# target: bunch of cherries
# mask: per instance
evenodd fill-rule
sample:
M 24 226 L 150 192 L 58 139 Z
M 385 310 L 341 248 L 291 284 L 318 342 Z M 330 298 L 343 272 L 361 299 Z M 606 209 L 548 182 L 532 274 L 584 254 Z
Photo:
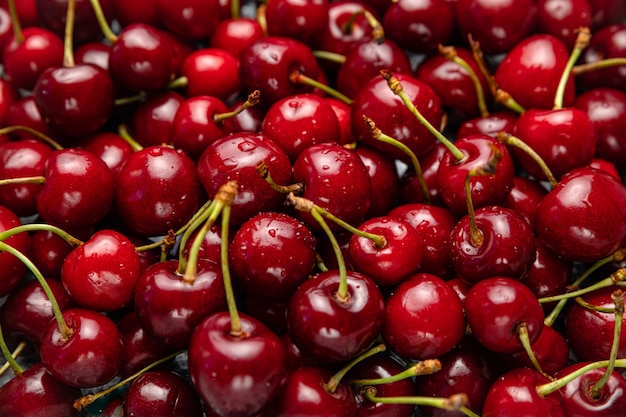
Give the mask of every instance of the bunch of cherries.
M 186 417 L 401 416 L 626 416 L 626 335 L 623 331 L 626 241 L 626 8 L 623 0 L 276 0 L 240 3 L 235 0 L 0 0 L 0 306 L 0 347 L 5 358 L 0 389 L 0 416 L 182 416 Z

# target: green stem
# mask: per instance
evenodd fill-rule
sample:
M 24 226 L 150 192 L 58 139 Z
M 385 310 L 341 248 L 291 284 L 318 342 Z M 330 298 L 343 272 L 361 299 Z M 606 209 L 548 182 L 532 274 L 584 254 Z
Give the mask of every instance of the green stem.
M 613 58 L 608 58 L 594 62 L 575 66 L 572 70 L 572 73 L 576 76 L 589 72 L 610 67 L 623 65 L 626 66 L 626 57 L 617 57 Z
M 552 188 L 556 186 L 558 182 L 549 168 L 541 156 L 531 147 L 523 141 L 507 132 L 498 132 L 496 138 L 500 141 L 508 145 L 513 146 L 523 151 L 530 156 L 530 158 L 538 164 L 542 172 L 549 182 Z
M 23 369 L 19 365 L 11 353 L 7 345 L 2 331 L 2 327 L 0 325 L 0 349 L 8 364 L 13 371 L 16 376 L 23 373 Z
M 188 84 L 188 78 L 185 76 L 181 76 L 171 81 L 168 85 L 168 89 L 171 89 L 186 88 Z
M 422 396 L 381 397 L 376 397 L 376 389 L 373 387 L 366 387 L 364 390 L 365 398 L 374 403 L 393 404 L 406 404 L 432 407 L 450 411 L 458 411 L 470 417 L 479 417 L 478 415 L 466 407 L 468 399 L 466 394 L 456 394 L 448 398 L 442 398 Z
M 537 371 L 549 378 L 548 374 L 545 374 L 532 348 L 531 341 L 530 343 L 528 328 L 526 323 L 524 321 L 518 325 L 517 329 L 517 333 L 520 340 L 524 349 L 527 354 L 529 359 Z
M 44 184 L 47 179 L 43 176 L 34 176 L 30 177 L 23 177 L 3 179 L 0 180 L 0 186 L 8 185 L 23 184 Z
M 310 213 L 318 222 L 327 236 L 330 242 L 336 257 L 340 276 L 340 281 L 336 296 L 342 303 L 349 299 L 347 280 L 347 271 L 344 259 L 339 245 L 335 237 L 330 228 L 318 210 L 314 209 Z
M 324 385 L 325 390 L 331 394 L 333 394 L 341 381 L 350 370 L 357 364 L 368 358 L 373 356 L 386 350 L 386 346 L 383 344 L 379 344 L 369 349 L 355 358 L 350 361 L 331 377 L 329 381 Z
M 350 381 L 350 384 L 363 386 L 368 385 L 381 385 L 415 377 L 415 376 L 428 375 L 437 372 L 441 369 L 441 362 L 436 359 L 428 359 L 420 362 L 395 375 L 383 378 L 365 379 L 355 379 Z
M 133 151 L 137 152 L 143 149 L 143 146 L 138 143 L 131 135 L 128 130 L 128 129 L 127 125 L 122 123 L 118 127 L 118 134 L 130 145 L 133 150 Z
M 114 106 L 118 107 L 124 105 L 131 104 L 142 101 L 146 99 L 147 95 L 145 92 L 140 92 L 132 96 L 117 98 L 114 101 Z
M 522 114 L 527 110 L 521 106 L 509 93 L 498 87 L 496 90 L 495 97 L 494 97 L 496 102 L 503 105 L 509 109 L 519 114 Z
M 289 185 L 281 185 L 276 183 L 272 177 L 266 162 L 263 160 L 257 161 L 257 163 L 255 168 L 260 177 L 263 178 L 274 191 L 284 194 L 288 194 L 292 192 L 295 194 L 302 194 L 305 186 L 301 183 L 296 183 Z
M 240 317 L 237 308 L 232 283 L 229 266 L 229 260 L 228 251 L 229 241 L 228 237 L 229 233 L 229 222 L 231 210 L 231 205 L 229 204 L 222 209 L 221 260 L 223 277 L 225 285 L 227 303 L 229 312 L 231 319 L 231 325 L 230 336 L 239 337 L 243 334 Z
M 103 11 L 100 4 L 99 0 L 90 0 L 93 9 L 97 19 L 98 23 L 105 38 L 111 43 L 115 43 L 119 37 L 115 34 L 112 30 L 107 21 Z
M 216 114 L 212 117 L 216 123 L 222 123 L 224 120 L 232 118 L 236 116 L 245 110 L 259 103 L 260 97 L 260 90 L 256 90 L 249 94 L 246 100 L 236 109 L 232 111 L 223 113 Z
M 614 369 L 616 360 L 619 352 L 622 327 L 624 312 L 624 293 L 620 290 L 616 290 L 611 296 L 615 306 L 615 313 L 614 332 L 612 345 L 609 360 L 609 362 L 603 375 L 598 382 L 592 386 L 590 395 L 594 398 L 599 398 L 601 391 L 609 380 Z
M 612 274 L 611 276 L 599 281 L 596 283 L 584 288 L 579 290 L 558 295 L 540 298 L 538 300 L 541 304 L 545 303 L 567 299 L 571 299 L 579 296 L 584 295 L 603 288 L 609 287 L 613 285 L 623 285 L 622 283 L 624 279 L 623 273 L 618 274 Z M 617 271 L 622 271 L 623 268 Z
M 45 279 L 41 273 L 37 268 L 24 254 L 2 241 L 0 241 L 0 250 L 11 254 L 16 257 L 28 268 L 38 281 L 50 301 L 51 305 L 61 336 L 64 340 L 70 337 L 72 333 L 64 319 L 62 313 L 55 297 Z
M 576 62 L 579 58 L 582 52 L 588 45 L 591 37 L 589 28 L 579 28 L 578 34 L 575 45 L 572 51 L 559 81 L 555 96 L 554 105 L 553 109 L 562 109 L 563 105 L 564 94 L 568 80 L 572 72 L 572 70 Z
M 466 177 L 464 183 L 465 195 L 469 221 L 470 231 L 470 242 L 473 247 L 480 247 L 483 243 L 484 239 L 484 235 L 482 231 L 478 228 L 476 221 L 475 208 L 474 210 L 473 200 L 471 196 L 471 186 L 470 181 L 473 175 L 472 176 L 470 172 Z
M 8 0 L 9 10 L 14 36 L 16 43 L 21 44 L 24 42 L 24 37 L 20 21 L 15 4 L 15 0 Z
M 16 131 L 24 131 L 34 136 L 38 139 L 49 145 L 55 150 L 62 150 L 63 148 L 60 144 L 48 136 L 40 132 L 29 127 L 18 125 L 10 126 L 0 129 L 0 135 L 9 134 Z
M 10 368 L 12 369 L 15 375 L 19 374 L 21 369 L 15 360 L 27 346 L 27 342 L 21 341 L 12 353 L 10 353 L 10 356 L 13 360 L 8 359 L 6 363 L 0 368 L 0 375 L 2 375 Z M 0 343 L 6 346 L 0 327 Z M 18 365 L 17 368 L 13 365 Z M 7 349 L 8 352 L 8 346 Z
M 231 18 L 234 19 L 238 19 L 240 16 L 240 4 L 238 0 L 231 0 Z
M 189 251 L 188 258 L 185 260 L 184 251 L 185 246 L 180 246 L 180 251 L 178 272 L 184 275 L 182 279 L 185 283 L 193 284 L 197 276 L 197 266 L 199 250 L 204 240 L 206 234 L 209 230 L 216 222 L 217 218 L 220 214 L 224 206 L 223 202 L 214 199 L 215 204 L 210 206 L 211 211 L 209 217 L 204 224 L 199 230 L 195 238 Z
M 374 244 L 376 248 L 380 249 L 385 247 L 387 243 L 385 238 L 381 235 L 379 235 L 363 231 L 353 226 L 341 219 L 332 214 L 326 210 L 319 206 L 315 205 L 315 210 L 325 218 L 332 221 L 346 230 L 358 236 L 371 240 Z
M 604 360 L 590 363 L 560 378 L 539 386 L 536 389 L 538 394 L 544 397 L 564 387 L 573 380 L 583 375 L 587 372 L 595 369 L 606 368 L 609 364 L 610 360 Z M 615 367 L 626 368 L 626 359 L 618 359 L 614 361 Z
M 317 51 L 313 51 L 314 56 L 319 59 L 323 59 L 332 62 L 342 65 L 344 64 L 346 60 L 345 56 L 340 54 L 327 51 L 315 50 Z
M 63 67 L 73 67 L 75 64 L 73 52 L 73 34 L 74 30 L 75 10 L 75 6 L 76 0 L 68 0 L 65 29 L 64 38 L 64 46 Z
M 349 98 L 340 92 L 335 89 L 312 78 L 300 73 L 299 71 L 295 71 L 290 74 L 290 79 L 292 83 L 306 85 L 316 88 L 341 101 L 349 105 L 353 104 L 353 100 Z
M 82 245 L 84 242 L 74 237 L 65 231 L 56 226 L 48 224 L 38 223 L 32 223 L 14 227 L 6 230 L 0 233 L 0 241 L 4 241 L 10 237 L 16 234 L 24 232 L 41 231 L 48 231 L 54 233 L 60 237 L 70 245 L 74 247 Z

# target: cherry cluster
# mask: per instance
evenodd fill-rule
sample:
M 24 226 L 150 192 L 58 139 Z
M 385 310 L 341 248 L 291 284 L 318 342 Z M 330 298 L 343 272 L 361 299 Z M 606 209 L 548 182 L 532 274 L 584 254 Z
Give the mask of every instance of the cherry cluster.
M 183 417 L 401 416 L 626 416 L 626 332 L 622 332 L 626 273 L 626 5 L 623 0 L 277 0 L 240 3 L 236 0 L 0 0 L 0 347 L 6 359 L 0 389 L 0 416 L 179 416 Z

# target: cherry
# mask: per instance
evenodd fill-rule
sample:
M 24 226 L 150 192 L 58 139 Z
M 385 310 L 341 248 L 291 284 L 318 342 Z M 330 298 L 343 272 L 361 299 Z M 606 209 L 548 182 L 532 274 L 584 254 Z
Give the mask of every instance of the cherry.
M 169 260 L 152 265 L 139 278 L 134 296 L 134 304 L 139 322 L 148 335 L 160 343 L 173 349 L 182 349 L 187 348 L 193 331 L 204 318 L 214 313 L 225 309 L 226 305 L 222 277 L 219 264 L 210 261 L 199 259 L 197 263 L 197 276 L 191 281 L 186 281 L 179 271 L 179 260 Z
M 234 56 L 238 58 L 240 51 L 250 44 L 265 37 L 263 30 L 258 20 L 251 18 L 241 17 L 239 18 L 228 18 L 220 21 L 209 41 L 210 47 L 220 49 L 230 53 Z
M 98 156 L 102 159 L 116 176 L 117 176 L 125 163 L 134 152 L 132 145 L 119 135 L 111 132 L 102 131 L 80 141 L 75 146 L 85 149 Z
M 609 255 L 622 245 L 626 234 L 623 205 L 626 201 L 626 188 L 606 172 L 584 167 L 572 171 L 562 177 L 560 183 L 546 195 L 537 208 L 536 221 L 536 232 L 541 241 L 558 255 L 573 261 L 594 261 Z
M 447 43 L 453 36 L 455 25 L 454 2 L 435 0 L 423 0 L 419 1 L 402 0 L 395 2 L 390 2 L 383 16 L 383 25 L 385 29 L 385 35 L 404 49 L 419 53 L 427 54 L 436 51 L 438 45 Z
M 157 4 L 159 15 L 164 25 L 168 31 L 185 40 L 192 42 L 205 41 L 210 38 L 220 19 L 220 3 L 216 0 L 207 1 L 201 0 L 159 0 Z
M 19 140 L 0 144 L 0 179 L 41 176 L 44 172 L 45 161 L 52 152 L 51 148 L 40 141 L 32 140 Z M 41 184 L 18 184 L 0 185 L 0 204 L 11 210 L 20 217 L 25 217 L 37 213 L 36 200 L 37 196 L 41 190 Z
M 13 103 L 20 99 L 20 95 L 17 89 L 8 81 L 4 79 L 0 79 L 0 125 L 5 126 L 6 124 L 7 116 L 10 108 Z
M 528 287 L 513 279 L 501 277 L 494 277 L 485 279 L 473 285 L 468 293 L 464 303 L 467 320 L 473 334 L 480 343 L 488 349 L 496 352 L 511 353 L 521 351 L 523 347 L 519 335 L 519 327 L 524 322 L 528 332 L 528 336 L 531 344 L 538 339 L 543 327 L 543 311 L 537 299 Z
M 173 121 L 178 110 L 185 99 L 182 95 L 174 91 L 165 91 L 167 92 L 156 93 L 140 104 L 134 110 L 129 123 L 133 138 L 140 144 L 144 146 L 157 146 L 170 143 L 172 139 Z
M 533 369 L 521 367 L 510 371 L 501 376 L 491 387 L 485 399 L 483 410 L 483 416 L 500 417 L 517 417 L 533 415 L 539 415 L 547 417 L 564 417 L 569 414 L 565 412 L 562 395 L 558 393 L 553 393 L 544 397 L 537 392 L 536 386 L 549 382 L 548 377 Z
M 73 42 L 77 45 L 100 40 L 102 34 L 99 29 L 95 13 L 90 0 L 76 0 Z M 65 28 L 66 15 L 68 0 L 36 0 L 39 19 L 43 26 L 60 36 L 64 36 Z M 112 20 L 113 13 L 112 0 L 100 0 L 100 5 L 105 17 L 108 21 Z
M 261 132 L 271 139 L 283 149 L 292 162 L 296 160 L 299 154 L 305 149 L 312 145 L 324 142 L 340 142 L 340 126 L 335 113 L 326 100 L 312 93 L 306 93 L 286 97 L 277 101 L 268 108 L 261 127 Z
M 79 416 L 78 411 L 73 408 L 73 401 L 81 395 L 80 390 L 60 382 L 48 372 L 42 363 L 36 363 L 19 375 L 10 380 L 0 388 L 0 414 L 10 416 L 36 417 L 44 415 L 73 416 Z
M 53 152 L 46 161 L 44 173 L 45 183 L 37 199 L 38 212 L 45 221 L 59 226 L 74 229 L 87 228 L 95 225 L 105 217 L 112 205 L 115 192 L 115 182 L 114 175 L 104 161 L 97 156 L 85 150 L 75 149 L 68 149 Z
M 494 112 L 487 116 L 466 120 L 462 122 L 457 131 L 457 137 L 461 138 L 467 136 L 475 134 L 483 134 L 493 136 L 500 132 L 513 132 L 515 124 L 517 120 L 517 115 L 509 111 L 502 111 L 498 112 Z
M 547 33 L 560 38 L 569 50 L 573 48 L 577 36 L 576 32 L 578 28 L 585 27 L 590 27 L 592 22 L 592 9 L 591 2 L 587 0 L 539 0 L 537 3 L 537 31 L 541 33 Z
M 24 126 L 41 133 L 53 139 L 58 143 L 65 143 L 70 142 L 62 137 L 46 124 L 39 111 L 32 94 L 14 101 L 9 108 L 6 118 L 6 126 Z M 39 138 L 33 134 L 24 130 L 18 130 L 11 133 L 10 137 L 17 139 L 34 139 L 39 140 Z
M 60 381 L 74 387 L 83 388 L 95 387 L 109 382 L 117 373 L 121 363 L 122 353 L 122 346 L 119 333 L 113 321 L 104 315 L 94 311 L 81 308 L 74 308 L 63 311 L 63 317 L 72 333 L 66 337 L 59 331 L 58 323 L 54 320 L 50 321 L 43 335 L 40 348 L 42 361 L 49 372 Z
M 86 64 L 88 63 L 102 68 L 108 71 L 110 51 L 111 49 L 110 45 L 100 42 L 92 43 L 94 42 L 78 46 L 74 52 L 74 59 L 77 64 Z
M 329 0 L 309 0 L 304 2 L 295 0 L 277 0 L 268 3 L 265 12 L 265 16 L 267 23 L 267 31 L 270 36 L 281 36 L 296 39 L 312 46 L 316 41 L 319 35 L 325 28 L 328 23 L 329 18 L 328 14 Z
M 30 258 L 43 275 L 50 278 L 60 279 L 61 274 L 62 264 L 66 256 L 72 251 L 73 247 L 64 239 L 55 233 L 45 230 L 35 231 L 31 236 L 31 245 Z
M 626 16 L 626 8 L 624 4 L 617 0 L 595 0 L 591 2 L 593 30 L 597 30 L 614 23 L 619 23 L 623 21 Z
M 544 325 L 538 338 L 531 346 L 533 353 L 543 372 L 547 375 L 554 375 L 567 366 L 570 358 L 569 344 L 565 338 L 561 333 L 549 326 Z M 524 367 L 533 368 L 534 366 L 530 360 L 528 355 L 525 351 L 521 351 L 510 354 L 513 363 L 512 367 Z
M 269 36 L 262 39 L 255 41 L 243 49 L 240 54 L 240 76 L 243 91 L 249 91 L 260 90 L 263 105 L 268 106 L 282 98 L 296 94 L 312 91 L 312 87 L 292 82 L 290 76 L 300 74 L 317 80 L 319 68 L 316 60 L 310 48 L 305 44 L 294 39 L 274 36 Z
M 238 113 L 232 118 L 235 124 L 237 132 L 243 132 L 260 133 L 263 120 L 264 119 L 266 110 L 263 106 L 255 105 L 256 106 L 249 107 Z M 231 112 L 239 109 L 246 100 L 241 99 L 234 102 L 230 107 Z
M 216 48 L 206 48 L 196 50 L 185 57 L 180 70 L 180 75 L 186 79 L 185 96 L 190 97 L 204 95 L 214 96 L 224 101 L 229 101 L 238 94 L 241 88 L 241 82 L 239 78 L 239 61 L 233 53 Z
M 580 58 L 580 64 L 593 64 L 600 60 L 620 57 L 624 57 L 626 53 L 626 48 L 624 45 L 624 39 L 626 39 L 626 24 L 621 23 L 607 26 L 597 31 L 592 38 L 588 46 L 583 52 Z M 623 65 L 599 69 L 578 75 L 577 80 L 582 88 L 587 89 L 602 87 L 607 88 L 614 88 L 626 92 L 626 77 L 623 73 Z
M 513 180 L 513 186 L 508 196 L 502 205 L 523 215 L 534 230 L 535 222 L 535 215 L 539 204 L 543 198 L 548 193 L 542 184 L 535 180 L 530 179 L 526 177 L 515 176 Z
M 219 139 L 206 148 L 200 157 L 197 166 L 198 175 L 207 195 L 215 195 L 221 185 L 231 180 L 236 180 L 239 185 L 239 190 L 232 207 L 232 214 L 230 219 L 233 224 L 241 224 L 255 214 L 264 211 L 271 211 L 279 208 L 283 200 L 282 194 L 271 189 L 270 185 L 256 172 L 256 166 L 259 161 L 265 161 L 273 178 L 277 184 L 289 184 L 291 180 L 291 165 L 285 152 L 275 143 L 263 134 L 243 133 L 237 133 Z
M 231 318 L 227 312 L 220 312 L 209 316 L 199 323 L 193 332 L 189 348 L 189 370 L 193 384 L 207 407 L 211 408 L 219 415 L 252 415 L 262 410 L 276 398 L 287 374 L 287 355 L 285 346 L 279 338 L 257 320 L 244 314 L 240 314 L 242 335 L 231 335 Z
M 364 15 L 366 11 L 376 17 L 376 13 L 370 6 L 363 2 L 350 0 L 342 0 L 333 2 L 328 5 L 328 23 L 324 30 L 320 33 L 316 43 L 316 48 L 322 50 L 336 53 L 345 56 L 348 51 L 356 44 L 369 41 L 373 38 L 372 33 L 372 27 L 370 23 Z
M 205 234 L 203 240 L 198 248 L 198 258 L 208 260 L 217 263 L 221 263 L 221 226 L 216 224 L 211 227 Z M 197 236 L 198 230 L 195 230 L 190 236 L 184 249 L 184 256 L 188 256 L 194 240 Z M 229 242 L 232 242 L 234 235 L 233 229 L 229 229 Z
M 423 180 L 428 190 L 430 198 L 430 204 L 437 206 L 445 206 L 439 188 L 437 176 L 441 160 L 445 154 L 449 152 L 444 144 L 437 142 L 434 148 L 427 153 L 424 157 L 419 160 L 421 167 Z M 399 198 L 401 203 L 405 204 L 418 203 L 427 203 L 419 178 L 415 170 L 408 169 L 401 177 L 400 192 Z
M 199 398 L 194 390 L 184 378 L 172 372 L 164 371 L 152 371 L 141 375 L 130 384 L 124 403 L 124 415 L 131 416 L 149 415 L 156 416 L 187 417 L 203 417 L 203 410 Z
M 340 282 L 340 271 L 330 270 L 319 274 L 303 283 L 292 296 L 287 311 L 288 332 L 296 346 L 308 356 L 319 362 L 328 363 L 336 363 L 350 359 L 363 352 L 373 343 L 382 328 L 384 303 L 380 291 L 374 282 L 365 275 L 351 271 L 347 272 L 347 295 L 344 300 L 338 293 Z
M 309 229 L 293 217 L 285 214 L 270 212 L 258 214 L 243 223 L 236 233 L 230 246 L 229 253 L 233 274 L 243 287 L 256 297 L 267 299 L 287 300 L 308 277 L 312 270 L 315 262 L 315 249 L 317 241 Z
M 39 12 L 37 9 L 36 0 L 26 0 L 18 2 L 13 2 L 21 25 L 25 27 L 40 25 Z M 7 11 L 9 10 L 9 0 L 0 0 L 0 6 Z
M 278 335 L 283 336 L 287 334 L 287 325 L 286 312 L 289 301 L 288 297 L 282 300 L 277 300 L 270 298 L 263 298 L 256 296 L 256 294 L 252 292 L 247 292 L 245 298 L 245 311 L 250 315 L 256 318 L 271 330 Z
M 149 0 L 129 2 L 122 0 L 110 0 L 113 11 L 113 14 L 120 23 L 123 28 L 134 23 L 144 23 L 156 27 L 162 26 L 160 14 L 159 16 L 158 2 Z
M 389 211 L 396 203 L 399 192 L 399 182 L 398 173 L 394 161 L 378 152 L 366 146 L 357 146 L 356 152 L 368 170 L 372 194 L 375 198 L 370 198 L 370 205 L 365 217 L 369 218 L 386 215 Z
M 133 232 L 141 236 L 157 236 L 166 234 L 170 229 L 175 230 L 186 223 L 197 209 L 202 198 L 202 192 L 195 165 L 192 160 L 180 150 L 176 150 L 163 146 L 150 146 L 133 154 L 127 161 L 118 175 L 116 191 L 116 205 L 118 214 L 126 227 Z

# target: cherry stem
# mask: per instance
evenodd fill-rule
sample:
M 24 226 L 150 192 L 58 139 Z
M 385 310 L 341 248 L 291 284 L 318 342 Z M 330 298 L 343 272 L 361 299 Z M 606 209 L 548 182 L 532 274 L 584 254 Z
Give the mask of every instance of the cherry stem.
M 238 0 L 231 0 L 231 18 L 234 19 L 238 19 L 240 16 L 240 4 Z
M 256 12 L 256 19 L 260 26 L 265 36 L 268 36 L 267 22 L 266 17 L 266 9 L 267 5 L 264 1 L 258 5 Z
M 536 390 L 538 394 L 544 397 L 566 386 L 570 382 L 583 375 L 587 372 L 595 369 L 606 368 L 609 364 L 610 360 L 604 360 L 590 363 L 560 378 L 544 384 L 537 386 Z M 626 368 L 626 359 L 616 359 L 614 362 L 615 367 Z
M 434 135 L 452 154 L 456 161 L 462 161 L 466 156 L 448 139 L 437 129 L 420 113 L 404 91 L 400 81 L 394 76 L 393 76 L 389 70 L 381 70 L 381 74 L 387 81 L 392 92 L 398 96 L 406 107 L 430 133 Z
M 315 263 L 317 268 L 322 272 L 327 272 L 329 269 L 326 265 L 319 252 L 316 252 L 315 257 Z
M 168 89 L 171 89 L 184 88 L 188 86 L 188 78 L 185 76 L 181 76 L 179 77 L 174 79 L 170 81 L 168 85 Z
M 130 145 L 134 152 L 137 152 L 143 149 L 143 146 L 138 143 L 131 135 L 128 130 L 128 128 L 126 124 L 123 123 L 118 126 L 118 133 L 120 137 L 121 137 Z
M 186 247 L 187 243 L 194 231 L 198 229 L 214 212 L 217 201 L 214 199 L 206 202 L 194 215 L 187 223 L 186 228 L 182 233 L 182 235 L 179 247 L 181 249 L 179 253 L 179 265 L 178 272 L 182 274 L 185 269 L 186 260 L 183 254 Z
M 339 301 L 346 302 L 349 298 L 347 283 L 347 272 L 344 258 L 339 244 L 324 218 L 320 213 L 320 208 L 314 204 L 311 200 L 295 196 L 292 192 L 288 196 L 288 202 L 295 208 L 300 211 L 309 212 L 319 224 L 328 238 L 336 258 L 340 277 L 339 287 L 335 295 Z
M 498 86 L 493 76 L 489 70 L 485 61 L 483 52 L 478 41 L 474 40 L 471 34 L 468 34 L 468 42 L 472 51 L 473 56 L 478 65 L 481 72 L 487 81 L 491 92 L 495 98 Z
M 0 186 L 6 185 L 25 184 L 44 184 L 47 179 L 43 176 L 34 176 L 30 177 L 23 177 L 4 179 L 0 180 Z
M 388 377 L 368 379 L 356 379 L 350 380 L 350 384 L 363 386 L 368 385 L 379 385 L 396 382 L 402 380 L 424 375 L 429 375 L 434 373 L 440 371 L 442 366 L 440 361 L 437 359 L 428 359 L 419 362 L 399 373 Z
M 608 58 L 600 60 L 595 62 L 584 64 L 577 65 L 572 68 L 572 73 L 576 76 L 589 72 L 597 70 L 611 67 L 616 66 L 626 65 L 626 57 L 616 57 L 614 58 Z
M 458 411 L 470 417 L 480 417 L 465 406 L 467 405 L 468 399 L 467 395 L 464 393 L 455 394 L 447 398 L 436 397 L 418 396 L 383 397 L 376 397 L 377 391 L 375 387 L 371 386 L 365 387 L 362 392 L 365 398 L 374 403 L 391 404 L 405 404 L 427 406 L 449 411 Z
M 529 338 L 529 334 L 528 327 L 526 322 L 522 322 L 517 325 L 516 332 L 529 359 L 537 371 L 538 371 L 545 376 L 550 379 L 550 377 L 543 371 L 541 366 L 534 352 Z
M 494 97 L 496 102 L 503 105 L 509 109 L 519 114 L 523 114 L 526 110 L 506 91 L 498 87 L 496 90 Z
M 30 224 L 20 225 L 4 231 L 0 233 L 0 241 L 4 241 L 10 237 L 19 233 L 37 231 L 49 231 L 59 236 L 71 246 L 75 247 L 83 244 L 84 242 L 74 237 L 59 227 L 48 224 L 40 223 L 32 223 Z
M 292 192 L 295 194 L 301 194 L 304 190 L 304 185 L 301 183 L 297 183 L 286 186 L 277 184 L 272 177 L 266 162 L 263 160 L 257 162 L 256 167 L 256 171 L 270 186 L 273 190 L 283 194 L 287 194 Z
M 146 99 L 147 95 L 145 92 L 140 92 L 136 94 L 135 95 L 126 97 L 118 98 L 114 100 L 114 106 L 121 106 L 131 104 L 142 101 Z
M 602 267 L 614 261 L 619 262 L 626 256 L 626 248 L 620 248 L 612 254 L 597 261 L 587 269 L 584 273 L 579 276 L 570 287 L 577 288 L 593 273 Z M 550 313 L 544 320 L 544 325 L 552 326 L 556 320 L 558 316 L 565 306 L 568 300 L 569 299 L 561 299 Z
M 594 384 L 590 391 L 591 397 L 596 399 L 600 397 L 601 391 L 608 382 L 615 367 L 615 362 L 619 353 L 621 333 L 624 313 L 624 295 L 623 291 L 618 289 L 612 293 L 611 297 L 615 307 L 615 313 L 614 332 L 609 361 L 604 374 L 596 384 Z
M 545 176 L 548 180 L 552 188 L 556 186 L 558 182 L 549 168 L 541 156 L 531 147 L 519 138 L 514 136 L 509 133 L 505 132 L 497 132 L 496 138 L 500 141 L 508 145 L 513 146 L 523 151 L 531 157 L 539 166 L 541 170 Z
M 68 0 L 64 37 L 64 46 L 63 67 L 72 67 L 75 65 L 73 51 L 73 36 L 74 28 L 75 12 L 75 8 L 76 0 Z
M 581 297 L 576 297 L 574 300 L 577 304 L 586 309 L 590 311 L 611 314 L 615 314 L 616 311 L 614 307 L 604 307 L 592 304 L 586 301 Z
M 337 90 L 310 77 L 306 76 L 297 70 L 291 73 L 289 77 L 291 82 L 296 84 L 307 85 L 316 88 L 341 101 L 348 105 L 352 105 L 353 100 Z
M 108 388 L 93 394 L 86 395 L 79 398 L 74 401 L 73 406 L 76 410 L 81 411 L 87 406 L 99 399 L 123 387 L 142 375 L 154 368 L 173 359 L 185 351 L 178 351 L 154 362 L 140 370 L 134 374 Z
M 312 51 L 314 56 L 319 59 L 322 59 L 336 63 L 341 65 L 345 63 L 346 59 L 346 56 L 344 55 L 332 52 L 319 50 Z
M 482 117 L 485 117 L 489 115 L 485 99 L 484 90 L 481 82 L 475 72 L 463 58 L 459 57 L 456 48 L 453 46 L 447 46 L 439 45 L 438 48 L 439 53 L 449 60 L 462 67 L 468 74 L 475 88 L 479 110 Z
M 93 9 L 97 20 L 103 34 L 107 40 L 111 43 L 115 43 L 119 37 L 115 34 L 112 30 L 108 22 L 107 21 L 103 11 L 100 4 L 99 0 L 90 0 Z
M 67 325 L 61 311 L 57 301 L 48 284 L 43 276 L 36 266 L 22 253 L 16 249 L 2 241 L 0 241 L 0 251 L 9 253 L 18 258 L 30 271 L 35 277 L 41 286 L 50 301 L 51 305 L 62 339 L 66 340 L 71 336 L 72 332 Z
M 567 299 L 571 299 L 583 295 L 590 293 L 597 290 L 615 285 L 626 286 L 626 283 L 623 282 L 626 277 L 626 268 L 620 268 L 608 277 L 597 282 L 585 288 L 563 294 L 540 298 L 537 300 L 541 303 L 545 303 Z
M 357 11 L 351 15 L 349 20 L 343 25 L 342 30 L 344 34 L 348 34 L 352 32 L 353 27 L 357 17 L 362 15 L 366 20 L 372 29 L 371 34 L 373 38 L 373 41 L 379 44 L 383 42 L 385 36 L 383 27 L 379 21 L 368 11 L 364 9 L 360 9 L 362 10 Z
M 582 27 L 577 30 L 577 36 L 574 47 L 562 74 L 556 91 L 554 105 L 553 109 L 557 110 L 562 109 L 563 105 L 564 94 L 568 80 L 572 72 L 572 70 L 576 62 L 579 58 L 582 52 L 589 44 L 591 36 L 590 29 L 586 27 Z
M 384 133 L 377 127 L 372 119 L 364 115 L 363 114 L 363 119 L 370 131 L 372 137 L 375 139 L 393 146 L 404 152 L 410 159 L 425 200 L 426 204 L 431 204 L 431 197 L 430 192 L 424 178 L 422 169 L 418 159 L 414 152 L 402 142 Z
M 21 341 L 12 353 L 8 352 L 8 346 L 6 351 L 9 353 L 10 359 L 7 359 L 7 361 L 0 369 L 0 375 L 3 375 L 10 367 L 16 376 L 19 374 L 21 369 L 15 360 L 22 352 L 26 348 L 27 344 L 25 341 Z M 0 344 L 6 346 L 2 332 L 0 327 Z M 4 349 L 2 354 L 5 354 Z M 14 366 L 17 365 L 17 368 Z
M 11 368 L 16 376 L 22 374 L 23 370 L 12 355 L 7 345 L 2 332 L 2 328 L 0 325 L 0 350 L 7 361 L 8 364 Z
M 24 131 L 34 136 L 38 139 L 51 146 L 55 150 L 62 150 L 63 148 L 60 144 L 48 136 L 36 130 L 29 127 L 18 125 L 10 126 L 0 129 L 0 135 L 4 135 L 12 133 L 16 131 Z
M 20 21 L 15 4 L 15 0 L 8 0 L 9 11 L 12 24 L 13 33 L 15 39 L 18 44 L 22 44 L 24 41 L 24 37 Z
M 215 199 L 213 204 L 210 205 L 208 211 L 210 213 L 208 218 L 201 228 L 199 230 L 192 243 L 187 260 L 185 259 L 184 252 L 185 245 L 180 247 L 180 252 L 178 272 L 184 271 L 182 281 L 192 285 L 197 277 L 197 266 L 199 250 L 202 245 L 206 234 L 209 230 L 214 225 L 224 206 L 223 201 Z
M 350 361 L 331 377 L 328 382 L 324 384 L 324 388 L 329 394 L 333 394 L 341 381 L 350 370 L 356 365 L 364 360 L 377 354 L 386 351 L 386 345 L 380 344 L 369 349 L 355 358 Z
M 257 104 L 260 100 L 260 90 L 255 90 L 250 94 L 248 95 L 246 100 L 236 109 L 230 112 L 227 112 L 213 115 L 213 118 L 216 123 L 222 123 L 224 120 L 232 118 L 236 116 L 245 110 Z

